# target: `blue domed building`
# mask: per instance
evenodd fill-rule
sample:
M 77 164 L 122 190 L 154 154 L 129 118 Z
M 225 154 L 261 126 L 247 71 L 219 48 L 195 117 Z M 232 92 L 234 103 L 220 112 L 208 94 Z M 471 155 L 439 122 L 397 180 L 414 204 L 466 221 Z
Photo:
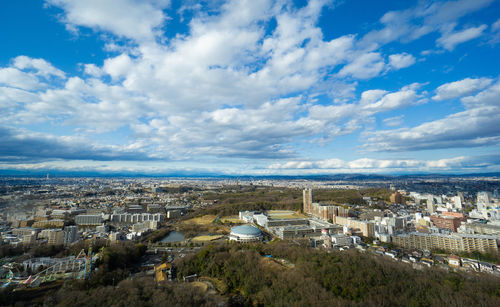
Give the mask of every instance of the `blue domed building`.
M 244 243 L 251 242 L 258 242 L 262 240 L 263 236 L 261 230 L 253 226 L 249 225 L 240 225 L 242 226 L 238 226 L 231 228 L 231 231 L 229 237 L 230 240 Z

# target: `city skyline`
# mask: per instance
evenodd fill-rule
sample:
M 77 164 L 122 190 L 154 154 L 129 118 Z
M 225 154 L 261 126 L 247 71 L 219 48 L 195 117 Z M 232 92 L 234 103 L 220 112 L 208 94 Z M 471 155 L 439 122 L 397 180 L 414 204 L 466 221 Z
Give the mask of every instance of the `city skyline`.
M 0 109 L 4 118 L 0 126 L 0 172 L 78 172 L 159 174 L 300 175 L 355 173 L 409 174 L 414 173 L 479 173 L 500 172 L 500 60 L 500 2 L 491 0 L 449 1 L 252 1 L 94 1 L 47 0 L 43 1 L 12 1 L 2 4 L 0 15 L 2 48 L 0 52 Z

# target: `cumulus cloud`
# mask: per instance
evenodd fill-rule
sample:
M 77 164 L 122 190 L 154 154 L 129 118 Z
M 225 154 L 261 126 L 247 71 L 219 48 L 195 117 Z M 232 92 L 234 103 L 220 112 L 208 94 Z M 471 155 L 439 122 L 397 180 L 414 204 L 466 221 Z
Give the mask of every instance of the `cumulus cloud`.
M 32 58 L 25 56 L 19 56 L 14 59 L 13 66 L 17 68 L 22 70 L 29 69 L 34 69 L 36 74 L 40 75 L 45 77 L 54 76 L 61 78 L 65 78 L 65 73 L 62 71 L 56 68 L 49 63 L 43 59 L 37 58 L 39 59 Z
M 415 59 L 411 54 L 403 53 L 399 54 L 394 54 L 389 56 L 389 64 L 392 68 L 396 70 L 408 67 L 414 64 L 416 60 Z
M 346 65 L 339 71 L 338 75 L 342 77 L 347 76 L 351 76 L 355 78 L 362 79 L 366 79 L 374 77 L 380 74 L 380 72 L 384 69 L 385 63 L 383 59 L 379 53 L 372 52 L 363 54 L 357 57 L 350 63 Z
M 110 0 L 106 1 L 94 0 L 78 1 L 80 0 L 45 0 L 50 5 L 57 6 L 64 10 L 64 16 L 62 20 L 69 28 L 74 30 L 81 26 L 92 28 L 103 31 L 108 31 L 118 36 L 134 39 L 138 41 L 149 41 L 154 39 L 157 35 L 161 34 L 160 28 L 166 17 L 163 13 L 162 9 L 167 8 L 170 4 L 170 0 L 139 1 L 135 0 Z
M 9 87 L 22 89 L 27 90 L 35 90 L 41 88 L 42 84 L 38 78 L 32 74 L 24 72 L 18 69 L 11 67 L 7 67 L 5 68 L 0 68 L 0 86 L 5 86 Z
M 362 37 L 358 43 L 360 47 L 370 50 L 374 50 L 385 44 L 395 41 L 410 42 L 430 33 L 438 31 L 442 34 L 441 39 L 438 43 L 446 43 L 446 47 L 453 49 L 456 45 L 477 36 L 483 31 L 482 26 L 465 30 L 466 32 L 461 34 L 449 31 L 455 26 L 459 19 L 466 15 L 486 7 L 491 4 L 493 0 L 460 0 L 456 1 L 436 1 L 432 3 L 421 1 L 414 7 L 404 10 L 386 12 L 379 21 L 384 26 L 380 29 L 372 30 Z M 457 34 L 450 38 L 449 36 Z
M 472 94 L 478 91 L 483 89 L 491 84 L 493 80 L 489 78 L 475 78 L 477 79 L 469 78 L 465 78 L 465 79 L 449 83 L 444 84 L 440 86 L 436 89 L 436 95 L 431 98 L 438 101 L 457 98 Z
M 500 82 L 497 82 L 476 95 L 462 98 L 462 100 L 467 110 L 449 115 L 441 119 L 424 123 L 412 128 L 405 128 L 372 132 L 367 133 L 367 142 L 363 147 L 370 151 L 406 151 L 430 149 L 487 146 L 492 146 L 500 143 L 500 107 L 497 102 L 500 98 Z
M 206 14 L 196 8 L 186 23 L 187 32 L 167 38 L 163 34 L 169 1 L 137 1 L 133 0 L 93 1 L 49 0 L 49 4 L 62 9 L 61 21 L 74 30 L 84 26 L 100 33 L 106 45 L 105 50 L 112 54 L 99 65 L 92 63 L 81 63 L 82 75 L 68 75 L 44 60 L 21 56 L 14 59 L 9 66 L 0 68 L 0 108 L 9 122 L 23 124 L 46 123 L 67 129 L 69 133 L 92 136 L 119 131 L 122 142 L 131 140 L 131 144 L 115 151 L 109 148 L 72 150 L 72 145 L 50 139 L 54 148 L 60 148 L 62 155 L 46 154 L 45 158 L 71 159 L 72 154 L 81 159 L 90 158 L 93 154 L 102 159 L 116 155 L 116 159 L 166 158 L 181 160 L 199 157 L 234 158 L 290 159 L 297 156 L 297 142 L 331 142 L 335 137 L 352 133 L 375 121 L 376 114 L 427 103 L 427 95 L 417 83 L 394 90 L 377 89 L 365 90 L 360 96 L 355 92 L 359 81 L 378 77 L 414 64 L 416 59 L 408 53 L 387 54 L 379 47 L 395 40 L 406 42 L 435 31 L 442 33 L 463 16 L 489 4 L 485 0 L 440 2 L 385 14 L 380 21 L 383 29 L 372 31 L 363 36 L 352 34 L 326 39 L 318 23 L 322 10 L 330 1 L 313 0 L 299 8 L 286 1 L 226 1 L 222 5 L 201 3 L 197 6 L 211 5 L 212 14 Z M 476 90 L 462 91 L 461 96 L 471 95 L 489 85 L 484 80 L 473 86 Z M 449 97 L 454 89 L 450 86 L 437 91 L 435 97 Z M 463 103 L 479 105 L 488 98 L 475 96 Z M 319 103 L 315 98 L 327 95 L 334 100 Z M 390 126 L 398 122 L 398 116 L 384 122 Z M 18 139 L 10 134 L 7 139 Z
M 439 45 L 448 50 L 451 51 L 459 44 L 463 43 L 478 37 L 482 35 L 483 31 L 488 27 L 485 25 L 480 25 L 482 26 L 468 28 L 461 31 L 450 32 L 444 33 L 442 37 L 440 37 L 437 41 Z

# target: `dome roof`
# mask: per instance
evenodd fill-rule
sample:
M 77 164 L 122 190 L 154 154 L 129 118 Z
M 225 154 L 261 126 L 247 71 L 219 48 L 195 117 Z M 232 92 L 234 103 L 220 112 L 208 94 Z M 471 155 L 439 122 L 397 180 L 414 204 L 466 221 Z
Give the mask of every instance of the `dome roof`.
M 231 231 L 231 233 L 242 235 L 250 235 L 257 236 L 261 235 L 261 230 L 253 226 L 249 225 L 240 225 L 242 226 L 237 226 L 232 228 Z

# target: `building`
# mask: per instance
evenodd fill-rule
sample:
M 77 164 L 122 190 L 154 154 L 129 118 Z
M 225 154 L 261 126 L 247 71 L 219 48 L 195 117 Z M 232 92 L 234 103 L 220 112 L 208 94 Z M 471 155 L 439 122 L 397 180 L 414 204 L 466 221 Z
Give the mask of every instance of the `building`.
M 127 212 L 133 214 L 141 213 L 145 212 L 145 208 L 143 206 L 139 205 L 129 205 L 127 209 Z
M 348 217 L 349 215 L 349 209 L 342 206 L 330 205 L 323 204 L 319 203 L 312 203 L 311 208 L 311 212 L 309 213 L 316 217 L 322 219 L 326 221 L 328 220 L 332 220 L 333 221 L 337 216 L 344 217 Z
M 368 237 L 372 238 L 375 237 L 375 223 L 370 221 L 362 221 L 350 218 L 338 216 L 334 218 L 334 223 L 339 225 L 346 226 L 349 228 L 359 229 L 364 237 Z
M 434 225 L 435 226 L 440 229 L 448 229 L 454 232 L 457 232 L 457 230 L 460 226 L 463 220 L 463 218 L 461 218 L 453 216 L 446 216 L 432 215 L 434 216 L 430 216 L 430 218 Z
M 165 208 L 162 206 L 158 204 L 148 204 L 147 207 L 147 212 L 150 213 L 161 213 L 165 211 Z
M 54 209 L 51 214 L 51 218 L 58 219 L 64 219 L 68 217 L 68 215 L 69 215 L 67 210 L 58 209 Z
M 44 220 L 38 221 L 33 224 L 33 227 L 40 228 L 60 228 L 64 227 L 65 221 L 60 219 L 54 219 L 50 220 Z
M 312 210 L 312 207 L 313 193 L 311 188 L 307 188 L 303 190 L 303 212 L 307 214 L 310 214 Z
M 73 226 L 75 225 L 71 226 L 66 226 L 63 230 L 63 244 L 67 245 L 72 243 L 78 241 L 79 238 L 78 233 L 78 226 Z
M 310 237 L 315 236 L 315 231 L 312 227 L 301 225 L 300 226 L 296 225 L 297 226 L 285 226 L 275 227 L 272 229 L 274 234 L 281 239 L 289 239 L 306 238 Z M 316 236 L 317 236 L 321 235 L 321 231 L 317 231 Z
M 37 238 L 36 234 L 30 234 L 28 235 L 24 235 L 23 238 L 23 244 L 28 245 L 34 244 L 36 241 L 36 236 Z
M 394 204 L 404 204 L 404 200 L 402 195 L 398 192 L 394 192 L 390 197 L 390 202 Z
M 493 236 L 483 235 L 474 235 L 453 233 L 449 235 L 437 233 L 428 234 L 424 233 L 410 232 L 412 233 L 396 235 L 392 237 L 393 243 L 408 249 L 414 248 L 424 250 L 442 249 L 454 252 L 471 252 L 476 251 L 485 252 L 498 251 L 497 239 Z
M 342 206 L 330 205 L 319 203 L 313 203 L 313 194 L 312 189 L 308 188 L 303 190 L 303 212 L 305 213 L 326 221 L 330 220 L 334 220 L 336 216 L 349 217 L 349 209 Z
M 154 221 L 150 220 L 152 221 L 146 221 L 133 224 L 131 228 L 133 232 L 145 232 L 150 230 L 154 230 L 158 229 L 159 225 L 159 223 L 158 221 Z
M 80 226 L 98 226 L 102 224 L 103 222 L 103 217 L 100 215 L 78 215 L 76 216 L 75 217 L 75 223 Z
M 237 226 L 232 228 L 230 233 L 229 238 L 231 241 L 235 241 L 244 243 L 251 242 L 258 242 L 262 240 L 263 239 L 263 235 L 260 229 L 250 225 L 240 225 L 242 226 Z
M 286 223 L 280 223 L 277 221 L 278 223 L 266 228 L 275 235 L 281 239 L 294 239 L 315 237 L 319 237 L 322 235 L 322 231 L 326 231 L 331 233 L 335 233 L 341 231 L 340 227 L 336 225 L 324 221 L 309 219 L 310 220 L 303 219 L 299 219 L 295 220 L 280 220 Z M 285 221 L 294 221 L 296 224 L 290 224 Z M 274 220 L 268 222 L 268 226 L 269 226 L 269 222 L 274 222 Z
M 456 267 L 460 267 L 461 265 L 461 258 L 458 256 L 454 255 L 450 255 L 449 257 L 448 255 L 448 264 L 451 266 Z
M 343 234 L 335 234 L 331 236 L 332 243 L 333 245 L 342 246 L 348 246 L 352 244 L 352 240 L 350 236 Z
M 431 198 L 427 199 L 427 210 L 429 214 L 432 214 L 436 212 L 436 204 L 435 206 L 433 197 L 429 197 Z
M 31 227 L 24 227 L 22 228 L 18 228 L 12 229 L 12 235 L 19 236 L 17 237 L 22 237 L 26 235 L 35 235 L 40 231 L 36 229 Z
M 53 245 L 63 245 L 64 243 L 64 234 L 63 230 L 59 229 L 50 229 L 48 233 L 48 244 Z
M 165 219 L 165 214 L 159 213 L 153 213 L 155 214 L 147 213 L 140 213 L 136 214 L 125 213 L 121 214 L 112 214 L 110 217 L 110 221 L 114 223 L 131 224 L 143 222 L 148 221 L 152 221 L 163 222 Z
M 495 236 L 499 241 L 500 239 L 500 225 L 489 224 L 477 223 L 462 223 L 462 226 L 459 227 L 457 231 L 461 233 L 476 234 L 480 234 L 491 235 Z

